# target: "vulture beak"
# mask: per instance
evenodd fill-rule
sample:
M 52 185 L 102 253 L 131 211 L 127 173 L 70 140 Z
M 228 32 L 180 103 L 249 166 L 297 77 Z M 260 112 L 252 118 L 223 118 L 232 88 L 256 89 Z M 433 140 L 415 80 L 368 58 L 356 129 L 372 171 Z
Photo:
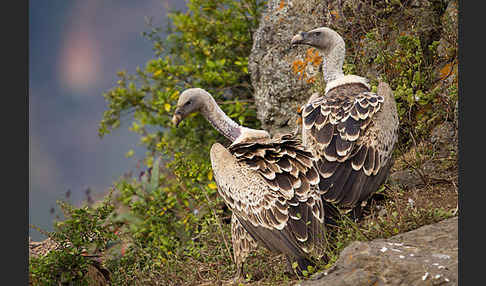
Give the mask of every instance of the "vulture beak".
M 292 38 L 291 43 L 291 45 L 296 45 L 304 43 L 305 38 L 307 33 L 303 32 L 301 32 L 297 34 Z
M 181 113 L 179 109 L 177 108 L 176 108 L 175 112 L 172 118 L 172 122 L 177 128 L 182 119 Z

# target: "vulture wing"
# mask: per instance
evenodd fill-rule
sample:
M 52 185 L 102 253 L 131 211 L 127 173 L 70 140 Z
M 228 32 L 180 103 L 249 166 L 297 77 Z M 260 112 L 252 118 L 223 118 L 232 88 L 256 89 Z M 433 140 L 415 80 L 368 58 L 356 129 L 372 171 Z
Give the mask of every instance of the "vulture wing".
M 315 168 L 312 154 L 303 147 L 299 142 L 288 135 L 279 138 L 260 142 L 242 143 L 231 145 L 229 150 L 216 142 L 211 149 L 211 159 L 214 176 L 220 195 L 244 228 L 254 239 L 272 251 L 281 252 L 290 257 L 304 260 L 316 251 L 315 245 L 323 245 L 324 236 L 324 213 L 322 201 L 317 191 L 319 176 Z
M 324 200 L 334 202 L 343 207 L 354 207 L 360 202 L 364 200 L 382 184 L 391 166 L 391 155 L 394 144 L 397 140 L 398 121 L 395 104 L 391 90 L 386 83 L 380 83 L 377 94 L 366 88 L 357 89 L 344 86 L 336 88 L 324 96 L 317 98 L 305 105 L 303 112 L 303 127 L 306 143 L 314 148 L 317 159 L 316 165 L 320 176 L 319 188 Z

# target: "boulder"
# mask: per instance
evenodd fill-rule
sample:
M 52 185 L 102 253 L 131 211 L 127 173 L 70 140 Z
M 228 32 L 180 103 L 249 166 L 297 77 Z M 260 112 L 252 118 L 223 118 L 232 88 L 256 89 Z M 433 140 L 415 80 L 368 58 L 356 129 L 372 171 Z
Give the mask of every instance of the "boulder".
M 319 74 L 320 56 L 316 49 L 301 47 L 291 47 L 290 43 L 293 36 L 299 32 L 326 25 L 326 18 L 323 11 L 327 11 L 326 1 L 312 0 L 297 0 L 293 1 L 279 0 L 272 0 L 267 3 L 266 11 L 262 16 L 259 27 L 254 35 L 252 51 L 249 57 L 249 62 L 248 66 L 253 86 L 255 90 L 254 96 L 257 108 L 257 117 L 262 123 L 263 128 L 273 134 L 293 130 L 297 127 L 299 114 L 298 110 L 311 95 L 310 89 L 314 78 Z
M 419 175 L 414 171 L 410 169 L 406 169 L 398 171 L 391 173 L 388 179 L 388 182 L 393 185 L 398 185 L 406 189 L 410 189 L 422 183 L 424 183 L 423 182 Z
M 342 251 L 339 258 L 333 266 L 326 271 L 317 273 L 308 280 L 296 285 L 303 286 L 314 286 L 323 285 L 327 286 L 394 285 L 458 285 L 458 217 L 454 217 L 435 224 L 427 225 L 412 231 L 400 234 L 388 239 L 379 239 L 368 242 L 353 242 Z

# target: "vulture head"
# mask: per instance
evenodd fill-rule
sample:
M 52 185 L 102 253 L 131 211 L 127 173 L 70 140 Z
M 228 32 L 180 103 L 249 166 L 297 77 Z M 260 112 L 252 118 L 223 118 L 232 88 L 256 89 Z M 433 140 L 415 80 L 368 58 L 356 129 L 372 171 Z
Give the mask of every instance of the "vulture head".
M 305 32 L 301 32 L 297 34 L 292 38 L 291 43 L 293 45 L 306 45 L 314 47 L 322 51 L 324 55 L 328 55 L 336 49 L 334 48 L 342 48 L 344 53 L 344 48 L 345 44 L 343 38 L 335 31 L 327 27 L 321 27 Z
M 199 88 L 188 88 L 180 94 L 175 112 L 172 119 L 172 123 L 177 127 L 182 120 L 193 113 L 200 112 L 202 116 L 206 118 L 214 128 L 234 144 L 240 143 L 246 140 L 254 141 L 260 139 L 266 139 L 270 138 L 270 134 L 263 130 L 258 130 L 245 127 L 239 125 L 226 115 L 222 109 L 218 105 L 210 93 L 203 89 Z
M 177 127 L 181 121 L 189 115 L 193 113 L 198 112 L 205 106 L 205 102 L 212 96 L 208 92 L 203 89 L 199 88 L 190 88 L 181 93 L 177 105 L 175 112 L 172 119 L 172 123 Z
M 328 83 L 344 76 L 342 68 L 343 66 L 345 54 L 345 43 L 342 37 L 335 31 L 327 27 L 321 27 L 305 32 L 301 32 L 297 34 L 292 38 L 291 43 L 292 46 L 303 45 L 311 46 L 319 50 L 323 57 L 323 73 L 324 81 Z

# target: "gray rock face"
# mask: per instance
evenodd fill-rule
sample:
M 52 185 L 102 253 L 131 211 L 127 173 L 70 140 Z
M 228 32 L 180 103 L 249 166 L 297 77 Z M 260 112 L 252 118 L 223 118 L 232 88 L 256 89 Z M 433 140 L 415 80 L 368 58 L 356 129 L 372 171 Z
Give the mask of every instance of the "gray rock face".
M 306 31 L 318 27 L 326 25 L 326 18 L 323 11 L 327 10 L 326 1 L 312 0 L 298 0 L 292 1 L 270 0 L 262 17 L 259 28 L 254 34 L 253 45 L 248 66 L 255 92 L 254 97 L 256 102 L 258 119 L 262 122 L 262 126 L 265 130 L 269 130 L 272 134 L 294 130 L 297 126 L 298 108 L 303 105 L 310 96 L 311 81 L 317 75 L 321 76 L 318 70 L 320 66 L 319 58 L 320 56 L 316 50 L 304 47 L 291 47 L 290 42 L 292 37 L 300 31 Z
M 325 272 L 318 273 L 306 281 L 297 285 L 312 286 L 324 285 L 328 286 L 391 285 L 458 285 L 458 216 L 435 224 L 425 226 L 409 232 L 400 234 L 389 239 L 379 239 L 369 242 L 354 242 L 344 249 L 334 266 Z
M 457 150 L 458 138 L 457 139 L 458 131 L 456 122 L 443 122 L 435 127 L 431 132 L 430 141 L 436 145 L 439 152 L 439 157 L 444 157 L 451 151 L 455 151 L 457 154 Z

